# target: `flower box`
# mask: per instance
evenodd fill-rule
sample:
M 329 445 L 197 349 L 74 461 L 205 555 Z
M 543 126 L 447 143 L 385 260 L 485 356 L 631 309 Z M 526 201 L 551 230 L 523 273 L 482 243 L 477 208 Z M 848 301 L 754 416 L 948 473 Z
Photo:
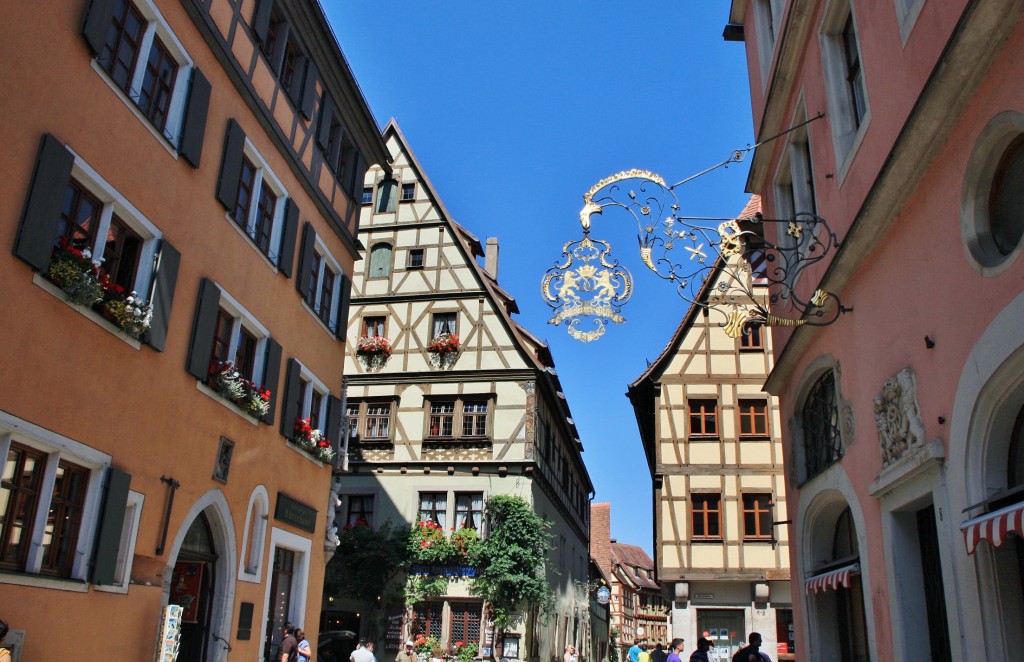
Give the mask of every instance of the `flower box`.
M 296 418 L 292 441 L 300 448 L 315 459 L 324 463 L 329 463 L 333 461 L 335 453 L 331 443 L 321 430 L 312 428 L 311 418 Z
M 207 384 L 222 397 L 238 406 L 242 411 L 253 418 L 260 419 L 268 413 L 270 406 L 271 391 L 244 378 L 235 368 L 232 362 L 224 362 L 213 360 L 210 365 L 208 372 Z
M 364 366 L 367 370 L 374 371 L 382 369 L 392 354 L 392 349 L 391 342 L 388 338 L 381 336 L 363 336 L 358 339 L 356 352 Z

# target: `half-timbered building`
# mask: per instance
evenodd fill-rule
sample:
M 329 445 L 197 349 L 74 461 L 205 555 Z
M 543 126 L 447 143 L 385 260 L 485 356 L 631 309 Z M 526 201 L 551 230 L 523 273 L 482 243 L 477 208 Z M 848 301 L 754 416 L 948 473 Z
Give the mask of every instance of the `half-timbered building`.
M 654 486 L 657 575 L 664 585 L 672 586 L 672 635 L 694 643 L 699 636 L 709 636 L 719 654 L 732 654 L 753 630 L 763 635 L 763 650 L 790 660 L 791 595 L 789 585 L 789 555 L 786 528 L 775 524 L 787 519 L 781 439 L 782 435 L 776 399 L 762 390 L 772 366 L 771 336 L 765 328 L 748 327 L 741 337 L 733 339 L 702 304 L 691 306 L 664 351 L 627 390 L 637 419 Z M 696 300 L 706 304 L 723 274 L 720 263 L 703 284 Z M 747 218 L 759 210 L 759 199 L 755 195 L 739 217 Z
M 0 454 L 5 461 L 0 490 L 0 615 L 10 623 L 15 660 L 109 659 L 203 661 L 272 659 L 285 621 L 301 624 L 315 641 L 325 567 L 326 513 L 332 474 L 329 452 L 296 437 L 296 418 L 310 419 L 335 442 L 339 440 L 347 285 L 357 253 L 358 197 L 368 162 L 387 165 L 384 142 L 319 5 L 311 0 L 73 0 L 49 4 L 10 3 L 0 33 L 4 167 L 0 183 L 0 230 L 9 249 L 0 260 L 0 373 Z M 296 260 L 298 230 L 305 225 L 317 233 L 322 269 Z
M 589 502 L 593 488 L 581 456 L 582 447 L 547 346 L 513 320 L 517 302 L 498 286 L 497 241 L 487 240 L 487 247 L 451 217 L 394 120 L 383 131 L 392 159 L 392 172 L 371 167 L 362 190 L 364 213 L 359 235 L 367 253 L 355 271 L 348 334 L 353 340 L 347 354 L 348 472 L 339 479 L 339 528 L 363 518 L 377 527 L 389 520 L 407 525 L 429 519 L 448 529 L 470 525 L 487 535 L 482 511 L 489 496 L 506 493 L 527 499 L 541 517 L 552 522 L 553 545 L 546 572 L 557 594 L 555 613 L 547 620 L 529 612 L 500 641 L 488 630 L 485 605 L 467 591 L 465 580 L 451 583 L 449 594 L 416 605 L 406 612 L 399 603 L 389 615 L 404 615 L 403 628 L 385 643 L 385 656 L 413 632 L 436 636 L 445 644 L 478 641 L 484 652 L 503 657 L 548 661 L 556 658 L 568 642 L 589 650 L 580 639 L 589 628 L 588 566 Z M 343 600 L 329 617 L 346 623 Z M 358 605 L 348 605 L 350 621 Z

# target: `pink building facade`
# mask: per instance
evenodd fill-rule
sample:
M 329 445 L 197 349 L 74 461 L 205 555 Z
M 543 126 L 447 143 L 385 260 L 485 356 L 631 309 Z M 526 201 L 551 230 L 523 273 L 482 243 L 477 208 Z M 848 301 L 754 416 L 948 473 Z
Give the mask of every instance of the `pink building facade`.
M 1024 164 L 1024 86 L 1021 82 L 1024 29 L 1022 2 L 952 0 L 733 0 L 725 38 L 745 41 L 756 136 L 758 142 L 807 121 L 804 126 L 755 150 L 747 190 L 761 195 L 765 218 L 785 218 L 804 211 L 826 218 L 841 245 L 828 259 L 799 274 L 794 287 L 805 301 L 817 287 L 836 293 L 851 310 L 831 326 L 773 330 L 775 362 L 766 390 L 779 397 L 786 436 L 785 453 L 798 658 L 810 660 L 934 660 L 1015 659 L 1024 645 L 1024 544 L 1020 537 L 1024 507 Z

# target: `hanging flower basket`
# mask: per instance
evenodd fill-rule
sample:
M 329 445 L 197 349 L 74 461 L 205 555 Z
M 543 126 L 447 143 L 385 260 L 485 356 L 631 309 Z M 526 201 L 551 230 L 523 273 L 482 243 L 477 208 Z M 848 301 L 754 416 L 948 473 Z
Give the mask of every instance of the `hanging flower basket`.
M 329 463 L 333 461 L 335 453 L 331 443 L 321 430 L 312 428 L 311 418 L 296 418 L 292 441 L 313 458 L 325 463 Z
M 365 337 L 359 338 L 356 353 L 365 369 L 369 371 L 377 371 L 383 368 L 392 354 L 392 348 L 390 340 L 385 337 L 379 336 Z
M 435 337 L 428 345 L 426 349 L 429 354 L 429 359 L 432 366 L 439 369 L 449 369 L 454 365 L 458 358 L 461 348 L 461 344 L 458 335 L 451 333 L 442 333 Z

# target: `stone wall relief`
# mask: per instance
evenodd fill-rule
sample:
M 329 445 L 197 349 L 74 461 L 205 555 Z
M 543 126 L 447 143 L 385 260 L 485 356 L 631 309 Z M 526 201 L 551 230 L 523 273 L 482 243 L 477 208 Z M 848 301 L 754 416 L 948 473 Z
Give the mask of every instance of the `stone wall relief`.
M 916 396 L 916 382 L 913 371 L 909 368 L 905 368 L 893 376 L 886 380 L 881 391 L 874 399 L 874 415 L 878 430 L 883 467 L 887 467 L 904 457 L 910 450 L 922 444 L 924 429 Z

